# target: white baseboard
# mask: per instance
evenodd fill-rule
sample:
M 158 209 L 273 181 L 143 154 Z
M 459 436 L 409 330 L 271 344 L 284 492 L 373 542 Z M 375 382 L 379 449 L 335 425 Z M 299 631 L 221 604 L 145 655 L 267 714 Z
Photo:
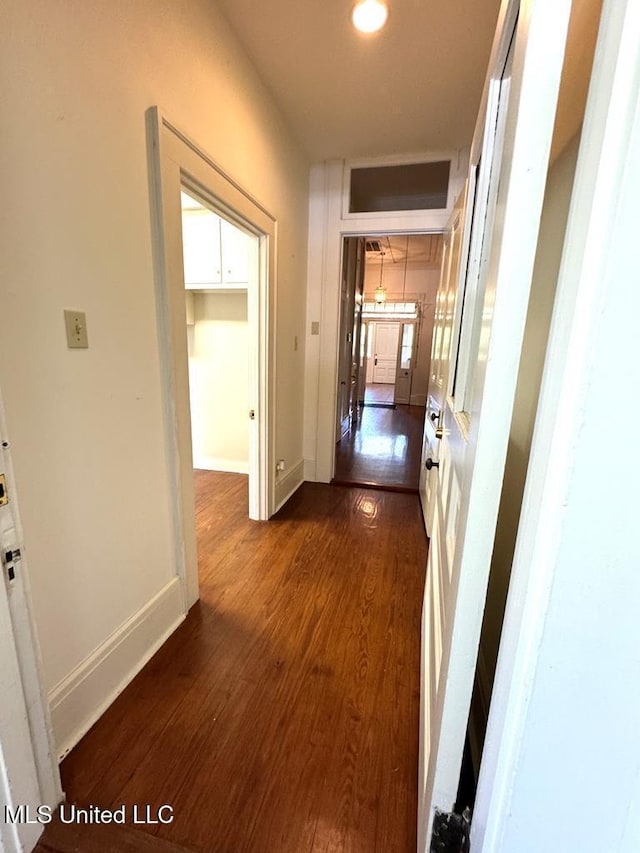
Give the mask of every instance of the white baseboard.
M 294 493 L 304 481 L 304 472 L 305 464 L 302 459 L 296 464 L 276 483 L 275 492 L 276 513 L 281 508 Z
M 66 677 L 50 691 L 49 698 L 56 751 L 60 760 L 73 748 L 185 618 L 183 595 L 179 579 L 175 577 L 142 608 L 122 625 Z
M 248 461 L 242 460 L 233 460 L 203 456 L 194 456 L 193 463 L 193 467 L 197 469 L 226 472 L 249 474 L 249 465 Z

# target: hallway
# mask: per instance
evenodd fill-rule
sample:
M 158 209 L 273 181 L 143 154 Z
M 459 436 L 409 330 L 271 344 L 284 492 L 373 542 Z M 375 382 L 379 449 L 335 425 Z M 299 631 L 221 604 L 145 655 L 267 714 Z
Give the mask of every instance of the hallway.
M 334 482 L 340 484 L 374 485 L 393 490 L 414 492 L 418 491 L 425 410 L 423 406 L 398 405 L 393 409 L 366 405 L 362 410 L 357 426 L 337 443 Z
M 384 383 L 375 383 L 371 382 L 366 385 L 365 392 L 365 405 L 386 405 L 390 407 L 394 405 L 394 400 L 395 388 L 394 384 Z
M 140 827 L 48 827 L 41 850 L 66 850 L 64 832 L 85 836 L 73 842 L 83 850 L 135 849 L 118 840 L 95 842 L 112 832 L 115 840 L 144 831 L 192 851 L 304 853 L 308 851 L 404 852 L 415 849 L 419 694 L 419 635 L 427 545 L 418 500 L 414 496 L 305 484 L 269 524 L 246 519 L 247 489 L 244 475 L 196 472 L 196 511 L 200 559 L 201 599 L 181 626 L 62 764 L 63 785 L 69 802 L 107 807 L 170 804 L 176 816 L 172 824 Z M 150 839 L 141 836 L 137 849 L 166 849 L 149 845 Z

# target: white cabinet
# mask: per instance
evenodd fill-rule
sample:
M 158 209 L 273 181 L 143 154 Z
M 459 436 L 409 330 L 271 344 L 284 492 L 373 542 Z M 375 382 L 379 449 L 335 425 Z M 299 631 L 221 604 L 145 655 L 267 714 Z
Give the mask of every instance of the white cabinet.
M 249 236 L 226 220 L 221 220 L 221 246 L 222 268 L 222 281 L 227 284 L 248 283 L 249 267 L 248 257 L 249 251 Z
M 210 211 L 202 209 L 183 211 L 182 218 L 183 242 L 183 253 L 185 286 L 189 289 L 198 289 L 222 283 L 221 247 L 220 240 L 220 218 Z
M 246 288 L 248 281 L 249 236 L 233 225 L 207 209 L 201 208 L 182 210 L 184 276 L 186 288 L 192 290 Z

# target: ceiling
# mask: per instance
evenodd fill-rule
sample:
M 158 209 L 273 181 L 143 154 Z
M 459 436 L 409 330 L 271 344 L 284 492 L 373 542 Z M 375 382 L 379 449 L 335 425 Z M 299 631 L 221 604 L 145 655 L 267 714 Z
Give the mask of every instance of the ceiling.
M 428 234 L 424 235 L 395 235 L 365 238 L 369 241 L 378 241 L 384 254 L 384 269 L 395 264 L 404 265 L 406 259 L 408 263 L 418 263 L 428 266 L 439 267 L 441 262 L 443 238 L 441 234 Z M 374 251 L 367 251 L 366 260 L 367 265 L 380 263 L 381 254 Z
M 216 0 L 272 93 L 297 137 L 314 161 L 335 158 L 353 158 L 465 148 L 471 141 L 498 13 L 501 0 L 389 0 L 389 20 L 381 33 L 363 37 L 350 24 L 351 0 Z

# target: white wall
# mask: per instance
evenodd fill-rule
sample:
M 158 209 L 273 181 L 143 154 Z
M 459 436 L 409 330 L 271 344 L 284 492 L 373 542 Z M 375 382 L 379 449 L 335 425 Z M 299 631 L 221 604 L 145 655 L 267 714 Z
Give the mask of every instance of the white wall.
M 189 329 L 189 377 L 194 468 L 248 473 L 249 467 L 249 409 L 247 292 L 233 293 L 194 293 L 194 325 Z
M 174 578 L 162 408 L 150 223 L 145 111 L 155 103 L 277 218 L 277 409 L 276 454 L 293 464 L 302 458 L 303 357 L 309 165 L 212 0 L 117 0 L 7 0 L 0 40 L 3 86 L 1 274 L 3 333 L 0 337 L 0 384 L 4 391 L 31 572 L 35 613 L 49 691 L 71 676 L 79 682 L 90 657 Z M 70 351 L 65 346 L 63 308 L 86 310 L 90 349 Z M 90 708 L 107 699 L 104 685 L 97 686 Z M 123 664 L 129 674 L 143 656 L 140 650 Z M 73 717 L 80 728 L 91 712 L 85 706 Z
M 383 284 L 387 292 L 387 299 L 393 301 L 402 301 L 404 292 L 408 301 L 416 300 L 421 296 L 434 297 L 439 282 L 440 268 L 416 262 L 410 262 L 407 267 L 405 283 L 404 268 L 404 263 L 391 265 L 385 261 L 383 268 Z M 380 282 L 380 264 L 369 260 L 365 266 L 365 296 L 373 298 L 374 293 Z

